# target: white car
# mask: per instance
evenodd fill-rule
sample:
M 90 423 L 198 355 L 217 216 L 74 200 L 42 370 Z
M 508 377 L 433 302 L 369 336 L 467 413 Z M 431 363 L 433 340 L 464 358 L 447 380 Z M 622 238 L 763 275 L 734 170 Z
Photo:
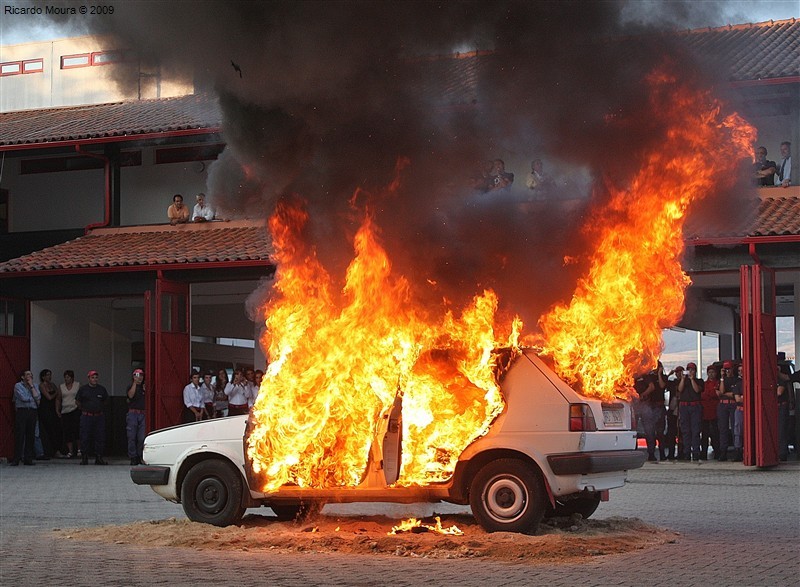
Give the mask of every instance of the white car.
M 393 413 L 383 435 L 383 458 L 357 487 L 317 489 L 285 485 L 270 494 L 254 489 L 245 454 L 247 415 L 198 422 L 156 431 L 145 438 L 144 464 L 130 469 L 133 482 L 147 485 L 164 498 L 182 505 L 190 520 L 222 526 L 238 523 L 247 507 L 269 506 L 280 519 L 289 520 L 330 502 L 447 502 L 470 505 L 474 516 L 486 530 L 534 533 L 544 515 L 592 514 L 611 489 L 624 486 L 628 470 L 643 466 L 645 454 L 636 450 L 636 432 L 629 403 L 621 401 L 607 403 L 580 395 L 561 380 L 533 351 L 524 351 L 509 369 L 500 387 L 507 405 L 485 435 L 472 442 L 460 456 L 453 476 L 446 482 L 410 487 L 393 485 L 401 466 L 401 440 L 395 424 L 398 414 Z

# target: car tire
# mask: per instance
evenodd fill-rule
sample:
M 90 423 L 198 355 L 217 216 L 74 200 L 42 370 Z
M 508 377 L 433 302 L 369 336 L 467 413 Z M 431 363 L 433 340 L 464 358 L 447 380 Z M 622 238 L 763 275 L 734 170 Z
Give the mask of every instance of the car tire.
M 481 468 L 471 482 L 469 499 L 473 514 L 482 527 L 488 532 L 496 532 L 501 531 L 534 534 L 545 512 L 547 502 L 543 483 L 540 473 L 524 462 L 517 459 L 504 458 L 490 462 Z
M 224 527 L 238 523 L 241 519 L 246 508 L 242 505 L 243 481 L 241 476 L 229 463 L 216 459 L 200 461 L 188 471 L 181 488 L 181 500 L 183 508 L 188 518 L 193 521 Z
M 574 514 L 580 514 L 583 519 L 588 519 L 597 509 L 601 501 L 600 493 L 562 501 L 557 498 L 555 508 L 549 508 L 546 517 L 568 517 Z
M 303 503 L 285 504 L 277 504 L 269 506 L 273 511 L 279 521 L 299 521 L 307 519 L 319 513 L 324 504 L 315 502 L 301 502 Z

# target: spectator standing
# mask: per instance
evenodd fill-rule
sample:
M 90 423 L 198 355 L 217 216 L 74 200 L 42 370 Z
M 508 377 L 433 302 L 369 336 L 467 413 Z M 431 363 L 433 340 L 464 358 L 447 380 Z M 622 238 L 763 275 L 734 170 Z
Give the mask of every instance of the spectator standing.
M 756 151 L 756 160 L 753 165 L 753 177 L 756 185 L 760 187 L 774 185 L 774 177 L 777 166 L 775 162 L 767 159 L 767 149 L 761 145 Z
M 781 186 L 785 188 L 789 187 L 791 184 L 791 168 L 792 164 L 791 149 L 791 142 L 785 141 L 780 144 L 780 152 L 782 159 L 781 163 L 776 166 L 775 180 L 774 181 L 776 186 Z
M 719 442 L 719 430 L 717 416 L 717 411 L 719 400 L 718 396 L 720 381 L 718 376 L 717 369 L 714 365 L 707 366 L 707 376 L 701 396 L 702 410 L 700 460 L 706 460 L 708 456 L 709 441 L 712 447 L 714 458 L 718 459 L 720 455 Z
M 78 456 L 79 444 L 80 411 L 77 406 L 76 399 L 77 393 L 80 387 L 80 383 L 74 380 L 74 372 L 71 370 L 66 370 L 63 375 L 65 381 L 60 386 L 60 394 L 56 409 L 61 420 L 61 426 L 63 434 L 63 440 L 67 448 L 66 458 L 72 458 Z
M 170 224 L 174 225 L 180 223 L 185 223 L 189 221 L 189 210 L 183 203 L 183 197 L 179 194 L 175 194 L 173 197 L 173 203 L 168 207 L 167 214 Z
M 727 461 L 731 438 L 731 433 L 734 431 L 736 407 L 735 392 L 741 393 L 741 380 L 736 378 L 733 371 L 733 364 L 730 360 L 723 363 L 722 374 L 718 391 L 719 402 L 717 409 L 717 420 L 719 432 L 719 461 Z
M 241 368 L 234 369 L 232 386 L 228 394 L 229 401 L 228 410 L 228 414 L 231 416 L 247 414 L 249 410 L 250 400 L 250 388 Z
M 245 378 L 248 391 L 248 409 L 252 407 L 255 402 L 258 392 L 258 387 L 259 383 L 256 383 L 256 375 L 254 369 L 245 369 Z
M 656 462 L 655 452 L 655 434 L 650 405 L 648 400 L 649 396 L 653 391 L 655 386 L 651 373 L 643 373 L 634 378 L 634 388 L 638 395 L 634 408 L 642 425 L 647 445 L 647 449 L 648 455 L 647 460 L 651 462 Z
M 679 436 L 678 419 L 678 407 L 679 403 L 678 392 L 678 385 L 683 376 L 684 369 L 682 366 L 678 366 L 667 375 L 668 405 L 666 419 L 665 450 L 668 460 L 676 460 L 681 451 L 679 450 L 682 446 L 682 441 Z M 672 374 L 676 375 L 674 379 L 669 379 Z
M 146 393 L 144 379 L 144 373 L 142 369 L 135 369 L 132 374 L 132 381 L 127 391 L 128 411 L 126 417 L 127 451 L 131 467 L 143 463 L 143 450 L 146 427 L 145 417 L 146 413 Z
M 702 413 L 701 394 L 704 388 L 704 381 L 697 377 L 697 365 L 691 361 L 687 366 L 687 372 L 678 384 L 678 391 L 680 396 L 679 405 L 679 417 L 684 450 L 688 455 L 692 462 L 699 462 Z
M 506 172 L 504 161 L 500 159 L 495 159 L 490 173 L 489 182 L 489 191 L 496 192 L 501 190 L 510 189 L 510 188 L 514 181 L 514 173 Z
M 723 393 L 732 391 L 735 402 L 734 424 L 733 431 L 734 448 L 733 461 L 743 461 L 743 429 L 744 417 L 743 394 L 743 367 L 740 363 L 737 367 L 737 373 L 729 388 L 726 384 Z
M 203 418 L 208 419 L 213 418 L 215 409 L 214 406 L 214 387 L 212 383 L 213 375 L 213 371 L 207 371 L 203 376 L 203 380 L 201 384 L 201 394 L 204 406 L 204 411 Z
M 227 371 L 224 369 L 219 369 L 216 380 L 214 384 L 214 417 L 224 417 L 228 415 L 228 392 L 233 388 L 228 379 Z
M 789 390 L 793 387 L 791 382 L 785 381 L 778 382 L 777 391 L 778 423 L 778 459 L 784 462 L 788 460 L 789 449 L 790 421 L 789 415 L 790 409 L 790 394 Z
M 196 204 L 193 209 L 192 216 L 192 222 L 204 222 L 213 220 L 215 216 L 213 209 L 206 205 L 204 193 L 199 193 L 196 197 Z
M 15 406 L 15 414 L 14 431 L 15 443 L 14 458 L 9 464 L 17 467 L 21 461 L 26 465 L 35 465 L 34 456 L 35 427 L 37 420 L 37 413 L 40 395 L 33 382 L 33 375 L 28 369 L 20 373 L 20 380 L 15 384 L 13 392 L 13 399 Z
M 45 369 L 40 372 L 40 380 L 39 389 L 41 396 L 38 411 L 40 434 L 43 444 L 43 453 L 45 458 L 50 458 L 54 456 L 61 457 L 62 432 L 56 406 L 59 402 L 60 390 L 52 381 L 52 373 L 50 369 Z
M 547 195 L 547 191 L 552 187 L 553 182 L 551 178 L 544 173 L 542 159 L 534 159 L 531 164 L 531 171 L 527 176 L 526 185 L 530 193 L 530 200 L 544 199 Z
M 77 405 L 81 411 L 80 428 L 81 445 L 83 450 L 81 465 L 88 465 L 88 452 L 93 449 L 95 458 L 95 465 L 105 465 L 109 464 L 103 459 L 105 448 L 105 437 L 106 431 L 104 411 L 109 395 L 105 387 L 99 384 L 99 372 L 92 370 L 87 373 L 88 383 L 79 389 L 76 396 Z
M 201 381 L 200 373 L 195 369 L 191 375 L 191 380 L 184 388 L 183 393 L 184 411 L 182 420 L 184 424 L 202 420 L 205 409 L 200 381 Z

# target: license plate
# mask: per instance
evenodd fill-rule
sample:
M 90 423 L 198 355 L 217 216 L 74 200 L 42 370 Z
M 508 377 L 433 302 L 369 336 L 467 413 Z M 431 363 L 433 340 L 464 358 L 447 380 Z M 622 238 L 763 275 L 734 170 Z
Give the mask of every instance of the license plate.
M 605 426 L 610 427 L 621 427 L 623 424 L 623 410 L 603 410 L 603 417 Z

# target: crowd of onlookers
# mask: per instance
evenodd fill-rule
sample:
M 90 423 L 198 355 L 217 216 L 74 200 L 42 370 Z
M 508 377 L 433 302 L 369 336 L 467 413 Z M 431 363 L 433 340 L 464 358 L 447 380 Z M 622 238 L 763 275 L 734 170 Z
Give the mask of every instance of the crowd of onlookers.
M 94 456 L 95 464 L 105 465 L 105 416 L 104 409 L 108 396 L 107 389 L 98 383 L 99 375 L 97 371 L 88 371 L 88 384 L 82 385 L 77 381 L 73 370 L 66 370 L 63 375 L 63 383 L 58 386 L 52 382 L 52 373 L 48 368 L 40 371 L 38 384 L 34 383 L 33 374 L 28 370 L 22 372 L 13 392 L 13 399 L 15 406 L 14 437 L 15 443 L 14 456 L 9 465 L 33 465 L 35 460 L 48 460 L 52 458 L 81 458 L 81 464 L 87 464 L 89 455 Z M 143 388 L 140 394 L 143 403 Z
M 35 464 L 35 460 L 49 460 L 53 458 L 80 459 L 81 464 L 87 465 L 91 456 L 97 465 L 105 465 L 106 411 L 109 395 L 105 387 L 99 383 L 99 373 L 93 369 L 87 373 L 88 384 L 80 385 L 72 370 L 64 371 L 63 382 L 59 387 L 52 382 L 52 372 L 46 368 L 39 373 L 39 382 L 35 383 L 32 371 L 24 370 L 14 388 L 15 419 L 14 426 L 14 456 L 10 462 L 11 466 Z M 229 381 L 228 372 L 222 368 L 215 374 L 210 371 L 202 375 L 196 370 L 192 372 L 190 381 L 183 390 L 183 423 L 232 415 L 247 414 L 255 402 L 264 373 L 260 370 L 238 368 L 233 370 L 233 380 Z M 136 368 L 126 389 L 127 414 L 126 418 L 127 452 L 132 466 L 142 463 L 144 438 L 146 430 L 146 413 L 144 371 Z
M 743 456 L 744 396 L 742 364 L 731 361 L 713 363 L 706 368 L 706 379 L 700 378 L 696 363 L 690 362 L 686 367 L 678 366 L 666 373 L 660 361 L 654 371 L 641 375 L 635 379 L 634 386 L 638 396 L 634 402 L 634 410 L 647 445 L 648 462 L 671 460 L 704 461 L 708 459 L 741 461 Z M 779 364 L 778 381 L 775 391 L 778 408 L 778 457 L 780 461 L 788 460 L 790 443 L 796 444 L 793 434 L 790 415 L 794 407 L 794 383 L 800 383 L 800 372 L 792 373 L 786 362 L 782 360 Z M 713 450 L 709 458 L 708 447 Z
M 192 372 L 190 382 L 184 387 L 183 394 L 184 411 L 182 419 L 185 424 L 199 420 L 247 414 L 256 400 L 264 374 L 263 370 L 245 369 L 238 368 L 233 370 L 233 380 L 229 381 L 226 369 L 220 369 L 215 376 L 212 371 L 208 371 L 201 376 L 200 372 L 196 370 Z
M 500 159 L 485 161 L 480 170 L 470 180 L 470 187 L 478 193 L 506 193 L 514 186 L 515 174 L 506 170 L 504 161 Z M 533 200 L 546 198 L 550 190 L 555 186 L 551 177 L 545 173 L 542 160 L 534 159 L 531 163 L 531 170 L 526 179 L 525 186 L 528 195 L 527 199 Z
M 780 144 L 781 163 L 778 163 L 767 159 L 768 151 L 763 145 L 756 149 L 756 159 L 753 165 L 753 181 L 757 186 L 764 187 L 772 186 L 789 187 L 791 184 L 791 168 L 792 164 L 791 149 L 791 142 L 785 141 Z
M 196 203 L 191 213 L 186 205 L 184 205 L 182 194 L 175 194 L 173 197 L 173 203 L 167 208 L 167 217 L 171 225 L 181 224 L 189 222 L 203 222 L 215 220 L 216 215 L 214 209 L 207 205 L 205 200 L 206 196 L 203 192 L 196 195 Z

